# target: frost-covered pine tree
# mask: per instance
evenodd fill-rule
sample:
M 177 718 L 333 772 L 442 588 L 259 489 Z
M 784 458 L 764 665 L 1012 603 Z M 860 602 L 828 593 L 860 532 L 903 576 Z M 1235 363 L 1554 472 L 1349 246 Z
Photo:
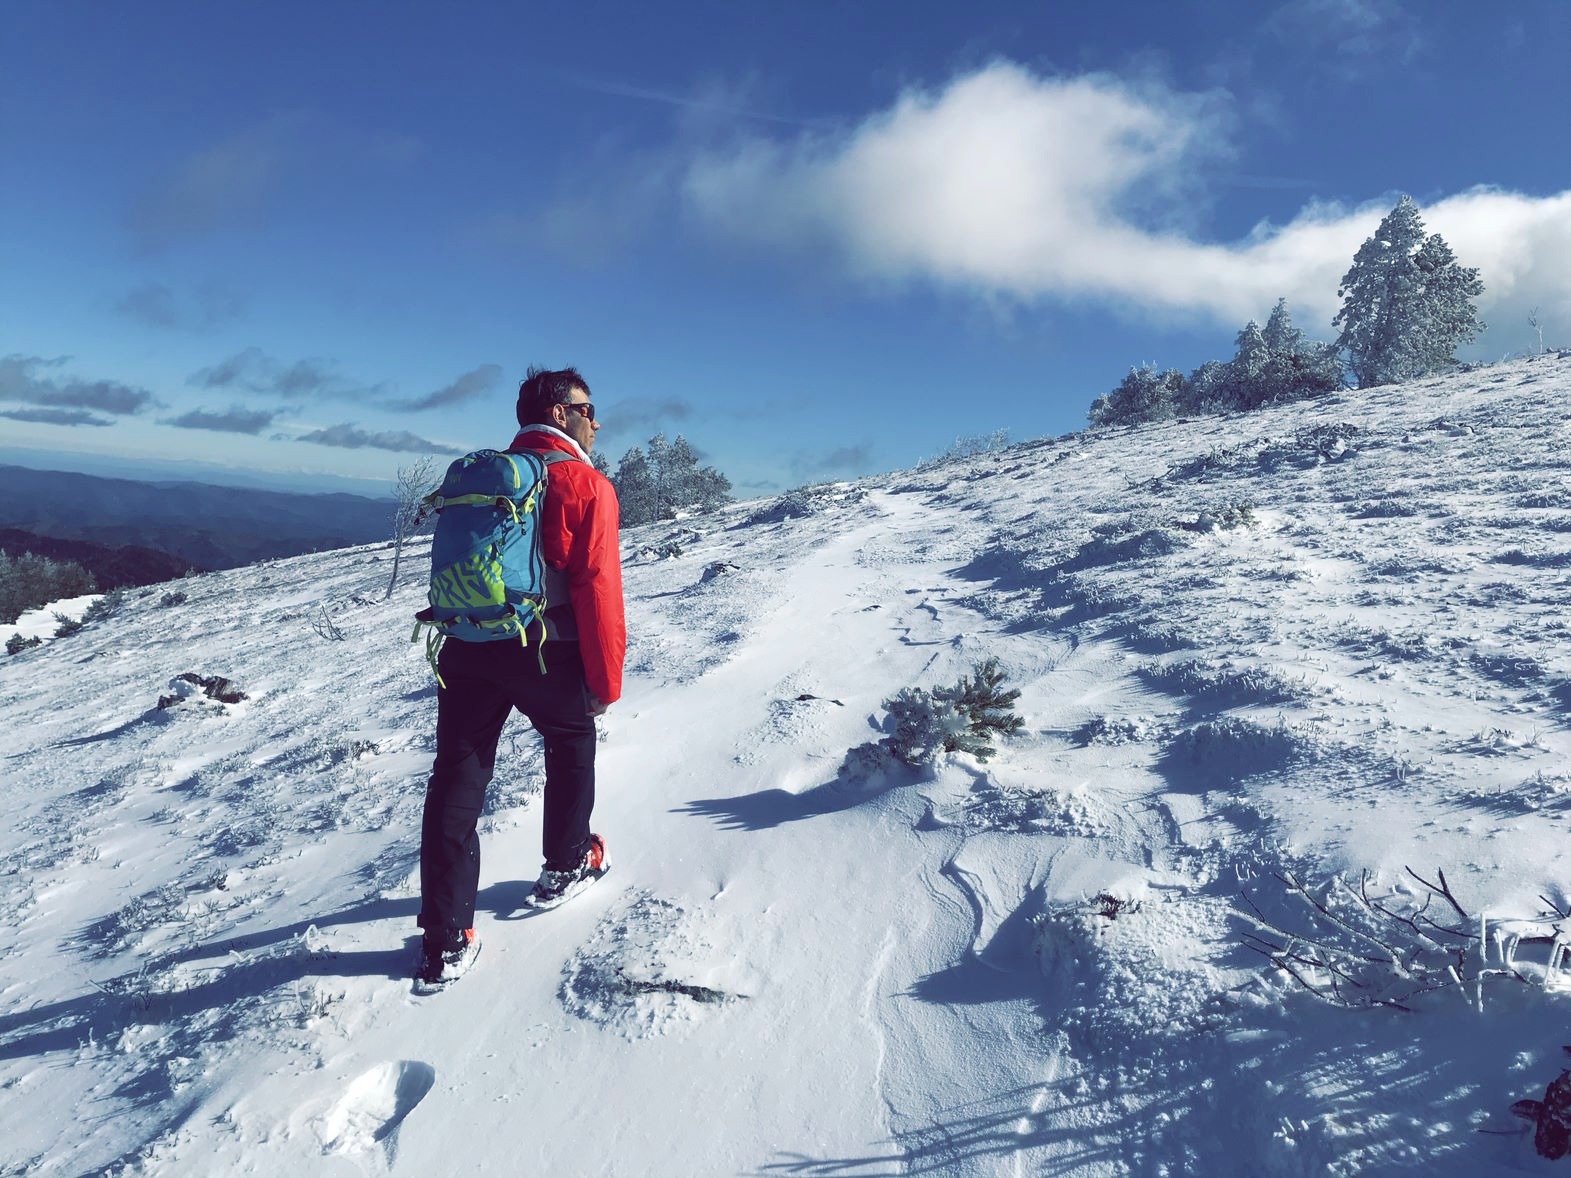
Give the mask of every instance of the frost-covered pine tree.
M 1476 268 L 1459 267 L 1449 247 L 1437 233 L 1426 238 L 1418 208 L 1409 196 L 1403 196 L 1370 238 L 1363 243 L 1338 289 L 1344 303 L 1332 323 L 1342 329 L 1336 345 L 1347 352 L 1360 388 L 1428 375 L 1452 362 L 1456 348 L 1476 337 L 1483 329 L 1471 300 L 1483 292 Z
M 657 488 L 654 473 L 643 450 L 635 445 L 624 453 L 618 464 L 613 480 L 620 507 L 622 527 L 632 527 L 658 520 Z
M 1483 292 L 1477 269 L 1458 266 L 1454 253 L 1439 234 L 1427 238 L 1413 262 L 1423 275 L 1428 311 L 1425 340 L 1427 356 L 1432 360 L 1431 371 L 1451 362 L 1457 347 L 1477 337 L 1484 329 L 1472 300 Z
M 663 497 L 667 514 L 673 515 L 696 504 L 698 495 L 696 481 L 699 466 L 697 456 L 684 436 L 679 434 L 669 444 L 664 453 L 660 469 Z
M 682 511 L 711 511 L 732 500 L 730 480 L 713 467 L 700 467 L 697 453 L 682 435 L 670 440 L 661 432 L 648 440 L 646 451 L 635 446 L 624 454 L 612 479 L 620 501 L 622 525 L 628 527 L 675 517 Z
M 1335 346 L 1308 339 L 1292 322 L 1286 299 L 1279 299 L 1262 333 L 1268 356 L 1265 371 L 1260 379 L 1263 389 L 1262 401 L 1298 400 L 1325 394 L 1340 388 L 1343 382 L 1342 364 Z
M 1132 369 L 1114 390 L 1094 401 L 1088 413 L 1092 426 L 1107 426 L 1168 419 L 1175 415 L 1184 383 L 1183 375 L 1173 368 L 1159 373 L 1154 365 L 1147 364 Z
M 1305 335 L 1292 322 L 1286 298 L 1279 298 L 1262 332 L 1262 339 L 1271 356 L 1290 356 L 1298 353 L 1305 348 Z
M 0 551 L 0 623 L 11 624 L 24 612 L 53 601 L 94 593 L 97 588 L 94 576 L 81 565 L 67 561 L 56 561 L 35 553 L 25 553 L 12 559 Z
M 1182 414 L 1205 414 L 1225 411 L 1227 407 L 1224 403 L 1229 372 L 1228 364 L 1215 360 L 1207 360 L 1185 378 L 1179 401 L 1178 412 Z
M 1253 409 L 1271 398 L 1267 378 L 1271 355 L 1264 333 L 1256 321 L 1250 320 L 1236 337 L 1236 353 L 1229 366 L 1225 398 L 1228 409 Z
M 729 479 L 711 465 L 698 469 L 693 478 L 694 503 L 700 511 L 713 511 L 733 500 L 732 485 Z

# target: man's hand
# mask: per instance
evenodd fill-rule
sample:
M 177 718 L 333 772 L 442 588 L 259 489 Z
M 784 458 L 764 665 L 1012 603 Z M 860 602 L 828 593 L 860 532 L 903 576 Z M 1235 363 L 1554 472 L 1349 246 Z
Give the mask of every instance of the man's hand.
M 603 703 L 590 692 L 588 695 L 588 714 L 592 716 L 600 716 L 605 714 L 608 709 L 608 705 Z

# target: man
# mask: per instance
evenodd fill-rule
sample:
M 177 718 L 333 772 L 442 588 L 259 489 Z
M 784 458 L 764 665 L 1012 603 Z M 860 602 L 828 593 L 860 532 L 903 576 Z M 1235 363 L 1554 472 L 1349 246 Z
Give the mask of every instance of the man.
M 480 950 L 473 926 L 479 875 L 479 841 L 476 830 L 504 722 L 516 707 L 543 737 L 546 775 L 543 809 L 544 869 L 526 903 L 535 908 L 555 907 L 599 879 L 609 867 L 604 840 L 589 830 L 595 787 L 596 717 L 619 698 L 626 641 L 618 532 L 619 508 L 614 488 L 588 459 L 599 427 L 586 380 L 573 368 L 553 371 L 531 367 L 519 390 L 516 416 L 521 427 L 508 450 L 535 450 L 548 460 L 547 489 L 538 519 L 548 587 L 544 627 L 530 625 L 528 646 L 516 641 L 445 642 L 440 650 L 436 756 L 425 802 L 421 854 L 423 952 L 416 984 L 438 989 L 465 973 Z

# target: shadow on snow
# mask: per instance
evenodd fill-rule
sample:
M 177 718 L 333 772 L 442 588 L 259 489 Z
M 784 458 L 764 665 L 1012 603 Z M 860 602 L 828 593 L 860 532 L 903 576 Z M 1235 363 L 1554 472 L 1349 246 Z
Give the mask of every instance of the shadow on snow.
M 875 799 L 899 787 L 916 783 L 919 779 L 916 772 L 894 768 L 865 777 L 848 779 L 843 772 L 832 780 L 795 793 L 778 787 L 753 793 L 721 798 L 695 799 L 671 812 L 710 818 L 723 829 L 753 831 L 774 828 L 788 823 L 849 810 Z
M 71 998 L 0 1015 L 0 1060 L 77 1050 L 94 1041 L 113 1042 L 123 1030 L 137 1025 L 186 1024 L 210 1012 L 247 1010 L 269 1001 L 285 1001 L 281 990 L 308 979 L 370 977 L 403 980 L 411 976 L 418 938 L 411 934 L 395 948 L 349 951 L 311 948 L 306 941 L 307 930 L 415 917 L 419 902 L 412 898 L 370 900 L 318 918 L 302 920 L 268 930 L 223 938 L 146 960 L 137 969 L 91 985 L 98 988 Z M 481 891 L 477 901 L 482 910 L 500 915 L 516 910 L 534 881 L 494 883 Z M 229 959 L 211 967 L 213 978 L 163 991 L 156 984 L 164 970 L 205 958 Z M 207 1038 L 224 1040 L 223 1023 L 238 1031 L 241 1017 L 225 1017 Z M 250 956 L 235 962 L 241 951 Z

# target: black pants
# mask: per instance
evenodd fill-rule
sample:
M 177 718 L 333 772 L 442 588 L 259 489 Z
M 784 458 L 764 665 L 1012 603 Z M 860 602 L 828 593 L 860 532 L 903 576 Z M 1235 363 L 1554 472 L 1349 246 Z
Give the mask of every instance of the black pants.
M 423 810 L 420 927 L 437 930 L 473 927 L 481 852 L 476 827 L 494 769 L 498 743 L 505 721 L 516 707 L 544 738 L 545 772 L 543 849 L 547 867 L 559 870 L 575 868 L 588 848 L 595 786 L 594 765 L 596 733 L 577 642 L 555 641 L 545 643 L 546 674 L 541 675 L 538 645 L 526 649 L 517 641 L 474 643 L 452 640 L 443 645 L 438 664 L 445 687 L 438 687 L 437 752 Z

